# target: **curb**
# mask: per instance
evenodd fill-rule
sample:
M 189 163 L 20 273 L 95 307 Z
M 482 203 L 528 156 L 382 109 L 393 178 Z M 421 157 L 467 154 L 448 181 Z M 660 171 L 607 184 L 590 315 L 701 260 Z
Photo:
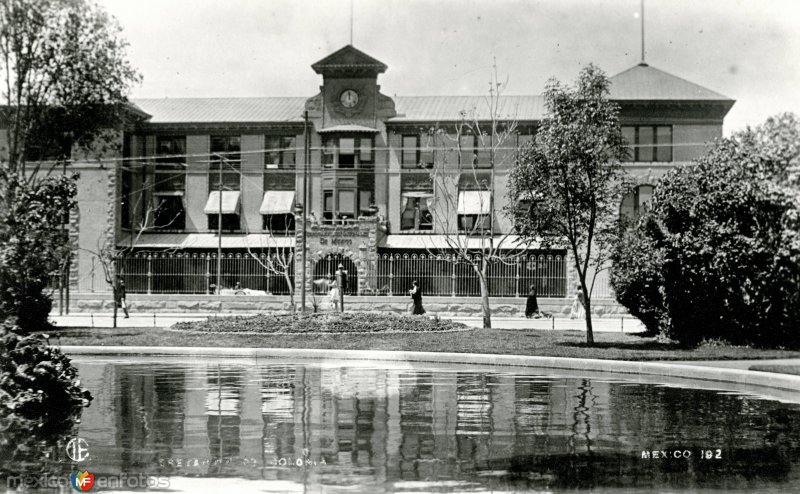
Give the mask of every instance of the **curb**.
M 794 401 L 800 401 L 800 376 L 726 368 L 680 364 L 557 357 L 422 352 L 354 350 L 235 348 L 190 347 L 98 346 L 62 346 L 61 350 L 68 355 L 105 356 L 167 356 L 268 358 L 283 358 L 320 360 L 411 362 L 446 364 L 477 364 L 507 367 L 556 369 L 563 370 L 679 378 L 688 380 L 738 384 L 752 387 L 779 390 Z

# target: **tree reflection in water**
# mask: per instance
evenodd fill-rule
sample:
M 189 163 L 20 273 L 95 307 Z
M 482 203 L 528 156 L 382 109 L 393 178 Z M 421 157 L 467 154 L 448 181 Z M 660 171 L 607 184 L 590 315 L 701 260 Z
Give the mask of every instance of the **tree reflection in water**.
M 92 468 L 110 472 L 139 472 L 177 476 L 230 477 L 283 482 L 312 492 L 347 487 L 357 492 L 389 492 L 397 490 L 490 490 L 631 488 L 636 489 L 746 489 L 756 491 L 774 487 L 800 486 L 800 407 L 746 396 L 589 378 L 566 378 L 486 372 L 427 371 L 349 367 L 220 363 L 189 365 L 127 365 L 86 361 L 80 365 L 81 374 L 98 401 L 108 404 L 106 415 L 87 409 L 79 432 L 103 453 L 93 458 Z M 691 458 L 642 459 L 642 451 L 692 451 Z M 722 450 L 722 460 L 701 459 L 700 450 Z

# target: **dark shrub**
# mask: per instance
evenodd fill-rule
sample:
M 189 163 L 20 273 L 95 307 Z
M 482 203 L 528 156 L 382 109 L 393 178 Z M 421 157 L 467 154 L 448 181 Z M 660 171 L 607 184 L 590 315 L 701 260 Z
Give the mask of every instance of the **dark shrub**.
M 617 299 L 634 316 L 641 320 L 650 335 L 658 333 L 667 323 L 667 316 L 661 291 L 663 283 L 661 269 L 663 261 L 660 256 L 660 252 L 654 245 L 653 237 L 645 234 L 648 229 L 657 236 L 657 229 L 649 215 L 645 214 L 638 226 L 623 230 L 622 236 L 612 255 L 613 266 L 610 272 L 610 281 Z
M 707 155 L 691 165 L 672 170 L 658 183 L 649 212 L 636 228 L 622 235 L 614 256 L 620 262 L 614 272 L 614 281 L 620 302 L 642 318 L 649 330 L 653 327 L 653 317 L 662 305 L 664 314 L 657 318 L 666 336 L 687 344 L 695 344 L 704 339 L 720 339 L 735 344 L 797 347 L 800 343 L 798 338 L 800 270 L 800 186 L 797 177 L 800 155 L 800 122 L 791 114 L 769 120 L 759 128 L 738 133 L 717 143 Z M 653 282 L 661 285 L 661 301 L 652 289 Z
M 91 394 L 80 386 L 77 371 L 68 358 L 58 349 L 48 344 L 45 336 L 39 334 L 26 336 L 18 335 L 18 329 L 7 321 L 3 326 L 0 338 L 0 409 L 3 414 L 12 414 L 23 419 L 36 421 L 42 427 L 52 427 L 62 422 L 69 422 L 73 416 L 91 401 Z

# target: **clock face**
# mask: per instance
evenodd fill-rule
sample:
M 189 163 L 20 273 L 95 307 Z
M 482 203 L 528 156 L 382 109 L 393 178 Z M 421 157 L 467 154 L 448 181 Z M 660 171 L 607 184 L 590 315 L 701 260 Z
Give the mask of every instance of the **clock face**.
M 343 106 L 347 108 L 353 108 L 358 102 L 359 95 L 356 91 L 351 89 L 347 89 L 341 93 L 340 97 L 340 101 Z

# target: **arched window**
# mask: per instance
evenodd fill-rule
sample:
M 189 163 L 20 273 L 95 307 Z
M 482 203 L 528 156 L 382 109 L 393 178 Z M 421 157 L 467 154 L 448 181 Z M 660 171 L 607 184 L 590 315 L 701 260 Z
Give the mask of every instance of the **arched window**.
M 640 215 L 646 205 L 652 198 L 654 187 L 650 185 L 640 185 L 627 193 L 623 198 L 620 208 L 620 216 L 624 215 L 632 219 L 634 219 Z

